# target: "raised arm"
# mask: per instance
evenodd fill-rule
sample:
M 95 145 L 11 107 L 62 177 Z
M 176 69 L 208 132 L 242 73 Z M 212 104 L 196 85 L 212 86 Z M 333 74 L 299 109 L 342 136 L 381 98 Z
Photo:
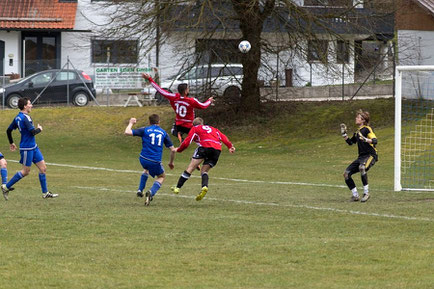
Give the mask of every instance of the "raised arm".
M 137 122 L 136 118 L 130 118 L 129 123 L 126 128 L 124 134 L 130 136 L 134 135 L 133 134 L 132 130 L 132 126 Z
M 206 109 L 208 107 L 214 102 L 214 98 L 212 97 L 210 97 L 207 101 L 203 102 L 203 103 L 199 101 L 195 98 L 193 99 L 195 100 L 194 104 L 194 108 L 202 109 Z
M 152 78 L 149 74 L 145 73 L 143 73 L 142 76 L 143 78 L 147 79 L 156 90 L 165 97 L 169 99 L 174 98 L 176 95 L 176 93 L 172 93 L 165 90 L 160 87 Z

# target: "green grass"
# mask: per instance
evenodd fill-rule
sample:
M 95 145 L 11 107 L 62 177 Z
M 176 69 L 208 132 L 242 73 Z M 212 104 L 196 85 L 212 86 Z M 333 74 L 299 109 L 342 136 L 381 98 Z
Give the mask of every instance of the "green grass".
M 189 162 L 193 148 L 177 156 L 173 172 L 167 169 L 168 177 L 150 207 L 143 207 L 143 200 L 135 196 L 141 170 L 137 157 L 141 146 L 138 138 L 124 136 L 123 131 L 130 117 L 140 117 L 139 124 L 146 125 L 146 115 L 156 112 L 163 116 L 162 127 L 169 131 L 173 117 L 171 107 L 119 108 L 35 108 L 31 115 L 45 129 L 36 139 L 48 164 L 47 178 L 50 190 L 61 195 L 58 199 L 42 200 L 35 166 L 30 175 L 16 184 L 8 202 L 0 200 L 0 288 L 432 288 L 434 251 L 433 193 L 393 193 L 393 100 L 314 104 L 298 103 L 264 109 L 257 116 L 246 119 L 214 108 L 200 113 L 208 122 L 219 127 L 230 137 L 237 149 L 235 156 L 224 150 L 217 166 L 210 172 L 210 190 L 204 200 L 197 202 L 193 199 L 200 189 L 200 180 L 195 172 L 178 196 L 172 195 L 169 190 Z M 356 148 L 347 146 L 339 135 L 339 122 L 346 122 L 350 128 L 354 122 L 354 112 L 360 107 L 371 111 L 374 129 L 379 140 L 379 161 L 368 174 L 373 198 L 364 204 L 348 202 L 350 194 L 343 181 L 342 172 L 357 155 Z M 19 168 L 19 154 L 9 151 L 5 134 L 0 140 L 0 150 L 7 158 L 10 178 Z M 4 132 L 17 111 L 0 111 L 0 128 Z M 360 177 L 356 174 L 355 181 L 360 188 Z M 15 141 L 19 142 L 19 135 L 14 131 Z M 166 150 L 163 163 L 169 161 Z

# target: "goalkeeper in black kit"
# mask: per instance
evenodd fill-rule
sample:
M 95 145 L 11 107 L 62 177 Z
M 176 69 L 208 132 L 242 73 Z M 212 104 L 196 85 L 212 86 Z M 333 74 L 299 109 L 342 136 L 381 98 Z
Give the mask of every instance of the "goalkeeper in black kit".
M 347 134 L 347 128 L 345 124 L 341 124 L 341 133 L 346 142 L 350 145 L 357 144 L 358 148 L 358 158 L 347 167 L 344 173 L 345 182 L 352 193 L 351 201 L 355 202 L 360 200 L 358 192 L 352 176 L 355 173 L 360 172 L 364 191 L 362 199 L 361 197 L 361 202 L 365 202 L 370 198 L 368 180 L 367 172 L 378 160 L 376 145 L 377 145 L 377 139 L 375 134 L 369 125 L 370 115 L 367 111 L 360 110 L 356 112 L 355 124 L 359 127 L 350 139 Z

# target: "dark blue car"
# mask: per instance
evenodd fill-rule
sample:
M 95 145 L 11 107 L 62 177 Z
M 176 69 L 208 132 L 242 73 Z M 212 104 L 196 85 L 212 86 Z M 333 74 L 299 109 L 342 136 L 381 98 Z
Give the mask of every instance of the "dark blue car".
M 91 99 L 95 96 L 95 89 L 91 77 L 84 72 L 79 70 L 66 70 L 55 69 L 38 72 L 22 79 L 15 83 L 6 86 L 0 89 L 0 102 L 4 96 L 6 106 L 17 109 L 18 99 L 22 97 L 28 97 L 32 102 L 37 104 L 42 103 L 65 103 L 70 102 L 77 106 L 86 106 Z M 69 100 L 68 98 L 67 89 L 69 86 Z

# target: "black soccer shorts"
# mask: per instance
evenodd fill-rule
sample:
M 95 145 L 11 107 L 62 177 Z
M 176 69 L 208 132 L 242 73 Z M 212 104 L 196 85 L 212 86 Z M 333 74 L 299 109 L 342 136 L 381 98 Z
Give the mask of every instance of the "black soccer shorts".
M 349 172 L 349 175 L 359 172 L 359 166 L 363 164 L 365 167 L 366 172 L 374 165 L 376 161 L 376 157 L 370 155 L 366 155 L 364 156 L 360 156 L 347 167 L 346 171 Z
M 202 147 L 198 147 L 195 151 L 192 157 L 194 159 L 204 159 L 203 165 L 210 165 L 208 166 L 213 167 L 217 164 L 221 151 L 213 148 Z

